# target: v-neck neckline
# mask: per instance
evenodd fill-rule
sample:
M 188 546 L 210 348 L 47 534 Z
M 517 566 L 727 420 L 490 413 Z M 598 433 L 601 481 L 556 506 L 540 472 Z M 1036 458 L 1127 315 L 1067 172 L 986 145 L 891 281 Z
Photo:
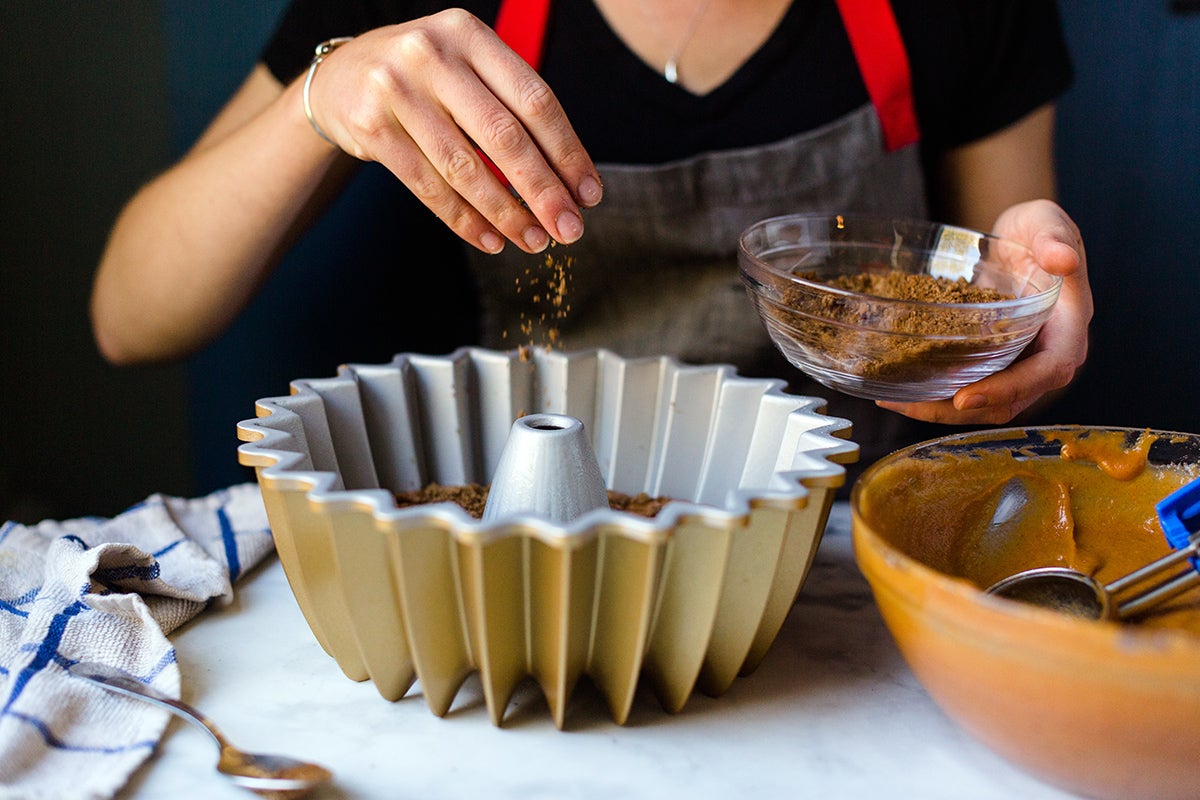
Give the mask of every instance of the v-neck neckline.
M 802 22 L 805 3 L 800 0 L 793 0 L 763 43 L 740 64 L 729 77 L 708 92 L 697 94 L 681 85 L 669 82 L 660 71 L 642 59 L 611 26 L 608 20 L 593 1 L 585 4 L 586 12 L 595 16 L 589 23 L 608 37 L 610 46 L 620 52 L 630 67 L 630 77 L 634 79 L 636 85 L 670 102 L 686 105 L 704 105 L 724 102 L 725 98 L 740 93 L 769 60 L 783 54 L 796 26 Z

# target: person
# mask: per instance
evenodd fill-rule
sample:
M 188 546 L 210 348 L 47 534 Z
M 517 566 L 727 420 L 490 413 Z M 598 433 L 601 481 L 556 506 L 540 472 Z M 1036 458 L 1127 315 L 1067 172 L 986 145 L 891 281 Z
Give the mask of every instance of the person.
M 115 223 L 96 275 L 91 303 L 94 333 L 102 354 L 116 365 L 181 358 L 204 347 L 232 323 L 289 248 L 363 161 L 381 163 L 466 245 L 481 304 L 480 344 L 491 347 L 518 347 L 541 328 L 554 347 L 605 347 L 627 356 L 667 353 L 684 361 L 733 363 L 743 375 L 781 377 L 795 390 L 828 398 L 828 412 L 851 420 L 866 463 L 937 425 L 989 425 L 1009 422 L 1066 387 L 1085 360 L 1092 304 L 1081 232 L 1055 200 L 1054 101 L 1070 85 L 1072 70 L 1053 0 L 603 0 L 551 3 L 547 0 L 462 0 L 456 8 L 431 0 L 332 2 L 293 0 L 250 75 L 183 159 L 135 193 Z M 734 263 L 738 233 L 759 218 L 806 210 L 874 213 L 951 222 L 1026 242 L 1043 268 L 1065 278 L 1054 314 L 1026 353 L 1008 368 L 937 402 L 871 404 L 810 384 L 774 350 L 739 281 Z M 380 269 L 418 269 L 399 254 Z

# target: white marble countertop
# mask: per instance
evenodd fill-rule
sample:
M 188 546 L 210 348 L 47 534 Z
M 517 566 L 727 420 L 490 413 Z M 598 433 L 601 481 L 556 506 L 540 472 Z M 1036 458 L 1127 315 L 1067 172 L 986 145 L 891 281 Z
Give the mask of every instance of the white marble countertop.
M 556 798 L 782 798 L 1061 799 L 1069 796 L 1023 774 L 958 729 L 929 699 L 906 666 L 882 622 L 852 555 L 847 504 L 838 502 L 798 602 L 761 666 L 717 699 L 694 693 L 681 713 L 669 716 L 646 691 L 639 696 L 625 727 L 613 723 L 598 693 L 583 683 L 572 698 L 563 732 L 555 728 L 539 689 L 533 684 L 520 688 L 500 729 L 490 723 L 477 681 L 469 680 L 445 719 L 432 715 L 416 687 L 397 703 L 382 699 L 371 684 L 349 681 L 312 637 L 293 599 L 281 566 L 274 557 L 239 583 L 234 603 L 207 611 L 173 635 L 183 676 L 183 698 L 209 714 L 235 744 L 250 749 L 316 759 L 336 773 L 334 783 L 311 795 L 316 800 L 340 798 Z M 254 796 L 228 783 L 215 771 L 216 751 L 208 737 L 180 720 L 172 720 L 160 748 L 119 796 L 123 800 L 173 798 L 240 799 Z

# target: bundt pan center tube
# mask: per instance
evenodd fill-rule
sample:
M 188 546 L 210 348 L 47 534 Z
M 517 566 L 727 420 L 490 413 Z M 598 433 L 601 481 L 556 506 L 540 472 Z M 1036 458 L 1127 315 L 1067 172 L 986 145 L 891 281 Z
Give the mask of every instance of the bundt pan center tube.
M 507 516 L 530 514 L 555 523 L 567 523 L 589 510 L 608 507 L 609 501 L 603 475 L 581 421 L 568 415 L 543 413 L 525 416 L 514 421 L 491 483 L 482 515 L 484 523 L 493 523 Z

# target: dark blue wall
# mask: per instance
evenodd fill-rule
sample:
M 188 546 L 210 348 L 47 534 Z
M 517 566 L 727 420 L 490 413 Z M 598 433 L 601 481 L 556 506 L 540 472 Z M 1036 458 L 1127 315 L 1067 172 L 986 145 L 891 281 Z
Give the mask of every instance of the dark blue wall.
M 168 162 L 163 44 L 158 3 L 153 0 L 105 0 L 97 2 L 0 1 L 0 254 L 0 520 L 25 521 L 116 513 L 154 491 L 182 494 L 190 491 L 191 460 L 183 427 L 184 372 L 178 365 L 117 369 L 101 360 L 91 334 L 87 307 L 94 271 L 115 216 L 133 191 Z
M 1059 153 L 1062 200 L 1083 229 L 1096 303 L 1092 355 L 1079 382 L 1058 412 L 1061 421 L 1200 431 L 1200 217 L 1200 13 L 1172 13 L 1168 0 L 1099 3 L 1094 0 L 1060 0 L 1068 39 L 1077 64 L 1078 82 L 1061 103 Z

